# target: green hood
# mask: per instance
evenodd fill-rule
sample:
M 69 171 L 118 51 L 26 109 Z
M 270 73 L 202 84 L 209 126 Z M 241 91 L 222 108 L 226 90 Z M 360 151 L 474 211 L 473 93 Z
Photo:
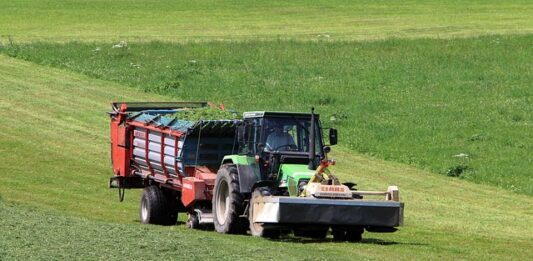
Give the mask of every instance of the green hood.
M 310 179 L 314 174 L 314 170 L 309 170 L 307 165 L 297 164 L 281 164 L 279 172 L 279 176 L 281 176 L 280 183 L 280 187 L 287 187 L 289 192 L 290 196 L 297 196 L 298 192 L 298 185 L 301 179 Z

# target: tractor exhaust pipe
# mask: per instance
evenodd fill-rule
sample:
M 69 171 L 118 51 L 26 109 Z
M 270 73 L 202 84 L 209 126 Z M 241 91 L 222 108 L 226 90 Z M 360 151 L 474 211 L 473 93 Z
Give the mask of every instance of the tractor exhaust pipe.
M 308 167 L 311 171 L 316 169 L 314 162 L 315 164 L 315 120 L 314 107 L 312 107 L 311 110 L 311 122 L 310 127 L 309 152 L 309 162 Z

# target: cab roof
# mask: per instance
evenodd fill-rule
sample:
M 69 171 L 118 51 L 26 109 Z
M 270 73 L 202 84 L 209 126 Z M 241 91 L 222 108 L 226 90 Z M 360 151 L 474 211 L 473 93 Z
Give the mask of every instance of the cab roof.
M 255 118 L 272 117 L 292 117 L 309 118 L 311 117 L 311 113 L 296 112 L 289 112 L 269 111 L 251 111 L 249 112 L 244 112 L 243 115 L 243 119 Z M 318 120 L 319 116 L 320 115 L 316 114 L 315 115 L 315 116 Z

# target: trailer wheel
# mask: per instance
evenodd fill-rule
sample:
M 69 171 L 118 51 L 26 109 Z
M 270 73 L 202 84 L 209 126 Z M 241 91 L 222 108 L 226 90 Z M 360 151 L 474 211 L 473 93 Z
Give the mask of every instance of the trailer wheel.
M 229 234 L 245 234 L 248 226 L 246 218 L 241 218 L 240 216 L 244 211 L 244 198 L 239 189 L 239 181 L 236 167 L 233 165 L 223 165 L 218 171 L 215 185 L 212 205 L 213 207 L 213 218 L 215 230 L 220 233 Z
M 270 196 L 271 194 L 268 188 L 260 187 L 261 188 L 256 188 L 252 194 L 249 207 L 249 215 L 248 213 L 249 221 L 249 226 L 251 235 L 254 236 L 275 239 L 280 237 L 281 231 L 278 229 L 272 229 L 266 228 L 260 223 L 253 223 L 254 214 L 255 216 L 261 208 L 257 208 L 254 203 L 262 197 L 265 196 Z
M 149 186 L 144 189 L 141 199 L 140 210 L 140 217 L 141 223 L 146 224 L 171 225 L 173 220 L 176 224 L 177 214 L 173 212 L 170 208 L 169 200 L 164 194 L 159 187 L 155 186 Z

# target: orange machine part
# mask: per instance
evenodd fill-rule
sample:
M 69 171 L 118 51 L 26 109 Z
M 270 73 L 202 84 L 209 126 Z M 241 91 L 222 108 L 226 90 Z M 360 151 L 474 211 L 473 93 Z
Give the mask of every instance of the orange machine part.
M 205 190 L 206 186 L 205 181 L 201 180 L 194 177 L 187 177 L 182 179 L 182 202 L 185 207 L 191 206 L 195 201 L 202 200 L 206 200 Z
M 122 176 L 130 176 L 129 170 L 130 160 L 129 131 L 127 127 L 123 125 L 122 126 L 118 120 L 112 120 L 110 128 L 111 130 L 111 147 L 112 159 L 113 171 L 115 175 Z
M 205 200 L 211 200 L 212 196 L 212 189 L 213 189 L 216 177 L 216 173 L 206 167 L 200 166 L 195 169 L 195 173 L 194 177 L 187 177 L 182 179 L 182 202 L 186 208 L 194 204 L 195 202 Z

